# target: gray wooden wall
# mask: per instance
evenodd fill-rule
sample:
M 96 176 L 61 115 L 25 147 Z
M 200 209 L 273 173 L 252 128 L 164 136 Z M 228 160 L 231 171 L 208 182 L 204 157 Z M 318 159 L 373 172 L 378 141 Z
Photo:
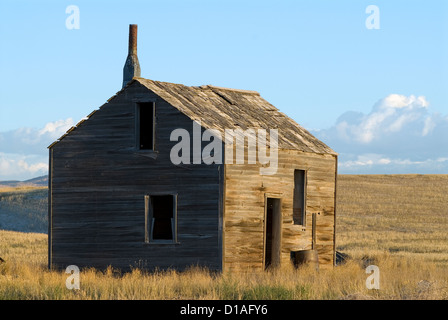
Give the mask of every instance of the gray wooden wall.
M 223 174 L 221 165 L 173 165 L 169 157 L 171 147 L 178 142 L 169 142 L 171 131 L 176 128 L 185 128 L 192 134 L 192 121 L 142 86 L 136 81 L 129 88 L 115 96 L 72 132 L 50 148 L 50 227 L 49 238 L 50 264 L 54 267 L 64 268 L 70 264 L 103 268 L 109 266 L 124 269 L 134 266 L 149 268 L 182 268 L 196 264 L 203 265 L 220 270 L 222 253 L 220 214 L 220 183 Z M 144 195 L 150 193 L 165 193 L 178 193 L 178 244 L 144 244 Z M 149 100 L 156 102 L 156 154 L 135 150 L 135 102 Z

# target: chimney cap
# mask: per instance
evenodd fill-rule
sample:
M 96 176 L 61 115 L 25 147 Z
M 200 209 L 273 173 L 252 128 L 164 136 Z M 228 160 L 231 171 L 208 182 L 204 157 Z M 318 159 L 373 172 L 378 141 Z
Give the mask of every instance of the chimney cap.
M 137 54 L 137 37 L 138 25 L 136 24 L 130 24 L 129 27 L 129 54 Z

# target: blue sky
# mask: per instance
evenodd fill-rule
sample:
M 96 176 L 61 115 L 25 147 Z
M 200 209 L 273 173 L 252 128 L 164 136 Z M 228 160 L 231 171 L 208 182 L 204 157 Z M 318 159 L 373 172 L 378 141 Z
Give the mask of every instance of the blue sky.
M 363 0 L 265 1 L 132 1 L 17 1 L 1 0 L 0 5 L 0 97 L 0 179 L 24 179 L 46 173 L 47 146 L 70 126 L 100 106 L 121 88 L 123 66 L 127 55 L 128 25 L 135 22 L 139 26 L 138 53 L 143 77 L 188 85 L 206 84 L 259 91 L 263 97 L 339 152 L 341 173 L 448 173 L 448 1 Z M 366 29 L 365 22 L 370 14 L 365 12 L 368 4 L 379 7 L 380 29 Z M 66 27 L 68 5 L 76 5 L 80 11 L 80 28 L 71 30 Z

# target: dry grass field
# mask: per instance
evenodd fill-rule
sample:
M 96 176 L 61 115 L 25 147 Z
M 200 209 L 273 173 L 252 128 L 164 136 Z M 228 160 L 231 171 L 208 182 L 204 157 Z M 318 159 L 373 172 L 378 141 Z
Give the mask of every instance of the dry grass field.
M 0 230 L 0 256 L 7 262 L 0 264 L 0 300 L 9 299 L 226 299 L 398 299 L 448 299 L 448 233 L 444 230 L 448 225 L 448 212 L 446 206 L 448 196 L 448 175 L 396 175 L 350 176 L 340 175 L 338 181 L 337 250 L 351 256 L 346 262 L 330 270 L 318 270 L 308 267 L 297 269 L 285 265 L 279 270 L 260 273 L 214 274 L 206 270 L 194 267 L 183 273 L 172 271 L 145 273 L 139 270 L 124 274 L 112 269 L 102 271 L 90 269 L 80 271 L 80 290 L 68 290 L 65 285 L 68 275 L 62 272 L 47 271 L 47 238 L 45 234 L 24 233 Z M 376 264 L 380 271 L 380 289 L 366 289 L 366 264 Z
M 343 175 L 338 177 L 337 210 L 337 249 L 357 257 L 367 254 L 373 254 L 381 252 L 391 253 L 395 257 L 404 257 L 443 267 L 448 267 L 448 175 Z

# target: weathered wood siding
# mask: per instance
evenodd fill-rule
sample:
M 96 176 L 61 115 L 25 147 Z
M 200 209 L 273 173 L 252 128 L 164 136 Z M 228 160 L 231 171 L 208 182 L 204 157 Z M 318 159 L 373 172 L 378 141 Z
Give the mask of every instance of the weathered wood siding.
M 220 215 L 222 175 L 222 165 L 173 165 L 169 158 L 171 147 L 178 142 L 170 142 L 170 134 L 174 128 L 184 128 L 192 134 L 192 121 L 139 83 L 135 82 L 118 94 L 70 133 L 50 148 L 50 231 L 49 236 L 50 266 L 64 268 L 70 264 L 103 268 L 110 265 L 117 268 L 127 269 L 131 266 L 167 268 L 172 267 L 181 269 L 194 264 L 204 265 L 214 269 L 220 269 L 222 253 Z M 144 194 L 163 193 L 178 193 L 177 222 L 178 244 L 145 244 L 145 211 Z M 135 123 L 135 101 L 155 101 L 156 111 L 156 128 L 155 153 L 136 150 Z
M 333 266 L 334 260 L 335 187 L 337 159 L 335 155 L 326 155 L 307 153 L 291 150 L 278 150 L 278 169 L 275 175 L 260 175 L 259 169 L 261 165 L 247 164 L 225 164 L 224 248 L 224 270 L 241 269 L 247 269 L 264 270 L 264 230 L 265 200 L 266 196 L 278 197 L 282 199 L 282 237 L 281 264 L 290 263 L 290 251 L 311 249 L 312 237 L 312 220 L 311 216 L 312 212 L 321 213 L 317 216 L 316 247 L 318 251 L 320 267 Z M 295 168 L 307 171 L 306 201 L 306 226 L 293 225 L 293 205 L 294 173 Z M 281 135 L 281 127 L 278 134 Z

